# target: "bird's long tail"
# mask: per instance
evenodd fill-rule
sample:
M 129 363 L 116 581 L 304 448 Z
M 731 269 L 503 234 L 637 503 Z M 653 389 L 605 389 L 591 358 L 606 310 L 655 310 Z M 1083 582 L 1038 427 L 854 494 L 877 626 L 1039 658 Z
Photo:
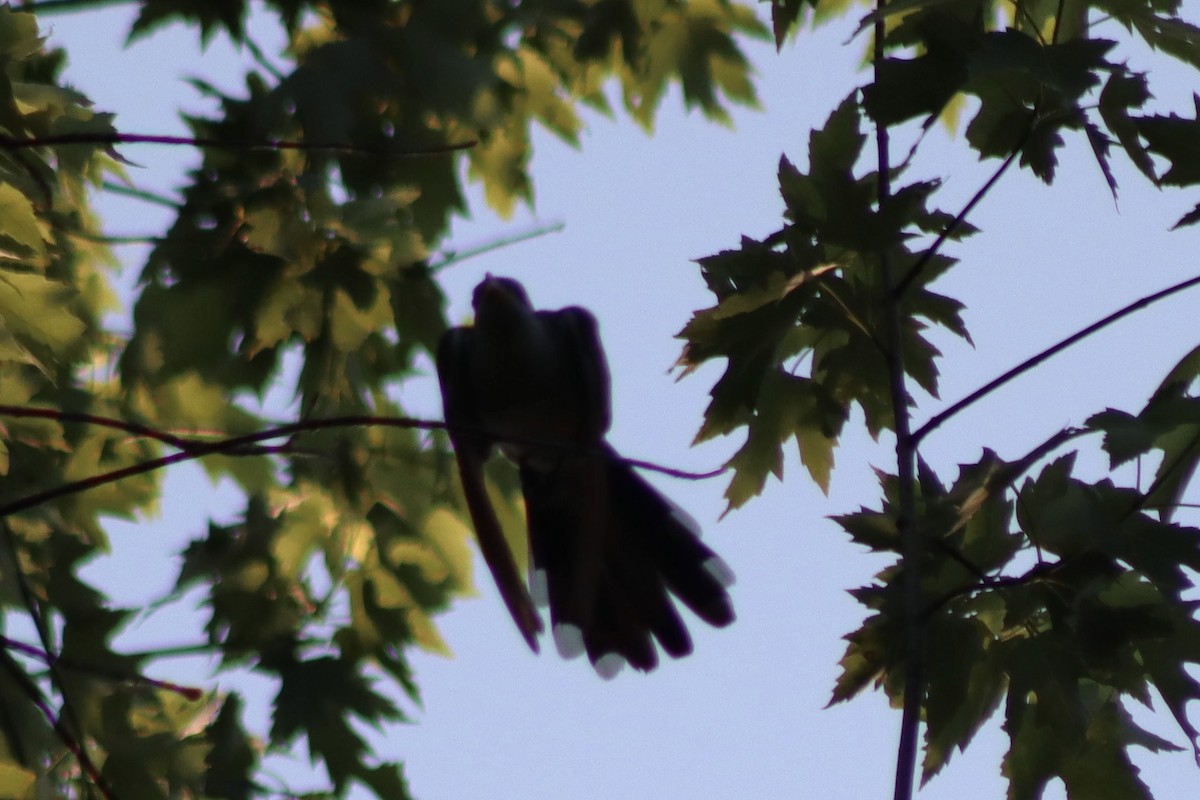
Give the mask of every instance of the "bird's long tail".
M 556 466 L 542 469 L 530 464 L 522 465 L 521 480 L 526 499 L 533 564 L 544 577 L 556 642 L 565 656 L 584 651 L 601 674 L 612 673 L 623 661 L 640 670 L 654 669 L 658 660 L 654 640 L 670 655 L 677 658 L 692 652 L 691 638 L 669 595 L 674 595 L 695 614 L 713 626 L 722 627 L 734 621 L 734 612 L 727 589 L 733 575 L 723 561 L 700 540 L 698 526 L 608 448 L 601 470 Z M 596 481 L 601 481 L 598 503 Z
M 524 580 L 519 570 L 487 493 L 481 460 L 460 455 L 458 459 L 461 481 L 481 552 L 506 606 L 522 635 L 535 653 L 539 650 L 537 637 L 542 630 L 542 621 L 530 597 Z

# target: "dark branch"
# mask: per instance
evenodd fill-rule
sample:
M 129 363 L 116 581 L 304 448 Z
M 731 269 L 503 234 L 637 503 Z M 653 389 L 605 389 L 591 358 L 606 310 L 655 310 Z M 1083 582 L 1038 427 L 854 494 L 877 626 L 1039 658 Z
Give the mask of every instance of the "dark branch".
M 1138 299 L 1032 356 L 950 406 L 930 419 L 913 434 L 914 442 L 919 442 L 949 419 L 1005 384 L 1029 371 L 1055 355 L 1124 318 L 1161 300 L 1200 284 L 1200 276 L 1194 276 L 1164 289 Z
M 193 702 L 199 700 L 203 695 L 203 690 L 195 687 L 182 686 L 172 682 L 155 679 L 138 673 L 117 671 L 53 655 L 33 645 L 0 635 L 0 646 L 38 660 L 48 665 L 53 663 L 63 668 L 96 676 L 115 682 L 125 682 L 149 685 L 176 693 Z
M 443 155 L 471 148 L 478 144 L 475 140 L 419 148 L 373 147 L 337 142 L 310 142 L 287 140 L 234 140 L 209 137 L 186 137 L 165 135 L 88 132 L 77 132 L 34 137 L 13 137 L 0 134 L 0 148 L 16 150 L 26 148 L 68 145 L 82 145 L 153 144 L 229 150 L 289 150 L 333 152 L 391 157 L 415 157 Z
M 300 421 L 249 434 L 215 440 L 190 439 L 163 432 L 138 423 L 93 415 L 59 411 L 52 409 L 0 406 L 0 416 L 35 417 L 81 422 L 115 429 L 160 441 L 182 451 L 68 483 L 0 505 L 0 519 L 34 508 L 55 500 L 130 477 L 209 455 L 260 455 L 267 453 L 287 452 L 286 446 L 264 446 L 262 442 L 289 437 L 301 433 L 334 428 L 375 426 L 430 430 L 447 429 L 444 422 L 401 417 L 350 416 Z M 618 459 L 623 463 L 682 479 L 703 480 L 721 474 L 724 469 L 703 473 L 692 473 L 634 459 Z M 592 453 L 598 457 L 608 457 L 603 450 L 580 449 L 577 445 L 552 441 L 507 437 L 504 441 L 580 453 Z M 471 428 L 474 433 L 489 433 Z
M 61 742 L 74 756 L 82 771 L 92 782 L 106 800 L 116 800 L 113 792 L 87 751 L 85 743 L 74 735 L 61 717 L 66 715 L 74 729 L 82 734 L 82 726 L 65 690 L 57 661 L 54 657 L 49 657 L 46 663 L 51 684 L 59 694 L 62 704 L 62 716 L 55 714 L 39 691 L 29 691 L 26 683 L 19 682 L 28 698 L 45 717 Z M 38 601 L 21 566 L 21 560 L 15 536 L 10 526 L 0 520 L 4 545 L 12 562 L 12 566 L 22 603 L 34 626 L 44 653 L 49 654 L 52 650 L 49 630 L 39 608 Z M 2 659 L 10 671 L 22 672 L 19 668 L 8 659 Z
M 133 4 L 137 0 L 38 0 L 34 2 L 26 2 L 19 6 L 18 10 L 44 14 L 63 13 L 85 10 L 91 10 L 111 6 Z

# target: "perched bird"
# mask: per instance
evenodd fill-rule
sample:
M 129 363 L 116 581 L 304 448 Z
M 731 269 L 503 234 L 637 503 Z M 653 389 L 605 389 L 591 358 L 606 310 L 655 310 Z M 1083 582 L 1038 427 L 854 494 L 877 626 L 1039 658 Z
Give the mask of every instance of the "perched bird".
M 669 595 L 673 594 L 707 623 L 720 628 L 734 621 L 734 612 L 726 588 L 733 580 L 728 566 L 699 540 L 698 525 L 626 464 L 603 439 L 610 425 L 609 375 L 594 316 L 580 307 L 535 312 L 523 287 L 516 280 L 487 276 L 474 291 L 475 326 L 450 328 L 441 339 L 436 357 L 446 422 L 458 462 L 463 489 L 482 552 L 511 616 L 534 652 L 543 625 L 485 490 L 483 467 L 495 446 L 518 466 L 525 502 L 535 593 L 548 601 L 555 643 L 567 658 L 585 651 L 600 675 L 611 677 L 625 661 L 638 670 L 652 670 L 658 663 L 654 640 L 672 657 L 684 657 L 692 650 L 691 638 Z

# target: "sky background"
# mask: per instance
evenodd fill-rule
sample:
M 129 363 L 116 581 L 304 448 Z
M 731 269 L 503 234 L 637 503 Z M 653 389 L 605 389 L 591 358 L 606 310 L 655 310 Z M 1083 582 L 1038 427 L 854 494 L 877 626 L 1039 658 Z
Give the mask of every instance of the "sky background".
M 528 652 L 478 562 L 480 598 L 460 602 L 438 622 L 455 658 L 412 656 L 425 706 L 408 709 L 416 723 L 372 735 L 381 759 L 404 761 L 413 793 L 424 800 L 562 798 L 890 797 L 900 715 L 876 692 L 826 710 L 847 633 L 859 625 L 865 612 L 844 590 L 865 584 L 887 562 L 854 545 L 827 516 L 877 505 L 876 468 L 895 469 L 889 437 L 873 442 L 857 428 L 859 414 L 845 428 L 829 496 L 813 487 L 789 446 L 784 483 L 771 482 L 761 498 L 723 518 L 725 478 L 693 483 L 649 476 L 703 524 L 707 539 L 735 569 L 737 624 L 716 632 L 693 620 L 695 654 L 645 675 L 627 671 L 605 683 L 586 664 Z M 695 310 L 712 304 L 693 260 L 777 229 L 783 212 L 774 177 L 781 152 L 805 169 L 808 137 L 852 87 L 866 82 L 854 20 L 802 35 L 779 54 L 767 42 L 747 47 L 758 74 L 762 110 L 735 109 L 732 130 L 684 112 L 677 93 L 667 98 L 651 139 L 626 118 L 589 117 L 580 151 L 538 132 L 533 167 L 537 206 L 503 222 L 487 211 L 478 190 L 470 196 L 475 218 L 458 222 L 448 246 L 461 249 L 541 223 L 565 222 L 564 231 L 461 263 L 444 273 L 452 320 L 468 318 L 470 290 L 486 271 L 520 278 L 539 307 L 585 304 L 598 315 L 613 377 L 613 444 L 625 455 L 694 471 L 719 467 L 741 438 L 690 447 L 718 370 L 711 366 L 678 383 L 669 371 L 680 350 L 675 335 Z M 1120 200 L 1115 204 L 1082 136 L 1068 140 L 1055 186 L 1047 189 L 1025 172 L 1009 174 L 969 219 L 984 232 L 951 252 L 965 262 L 933 288 L 964 301 L 974 347 L 940 333 L 943 400 L 919 396 L 917 424 L 1019 361 L 1132 300 L 1196 273 L 1197 230 L 1167 231 L 1200 197 L 1155 190 L 1117 155 Z M 924 443 L 921 453 L 947 483 L 986 446 L 1005 458 L 1017 458 L 1058 430 L 1108 406 L 1136 412 L 1169 368 L 1196 342 L 1197 294 L 1170 299 L 1083 343 L 954 418 Z M 132 9 L 43 16 L 44 31 L 71 54 L 67 77 L 127 132 L 187 134 L 175 111 L 208 109 L 183 79 L 199 75 L 236 92 L 249 57 L 218 37 L 201 52 L 195 30 L 175 26 L 123 50 Z M 169 474 L 161 515 L 140 525 L 113 523 L 113 557 L 88 569 L 118 603 L 137 606 L 174 584 L 180 548 L 212 518 L 229 519 L 239 506 L 235 494 L 185 467 Z M 1004 797 L 1000 765 L 1005 742 L 996 719 L 921 792 L 922 798 Z M 990 175 L 997 162 L 977 163 L 962 141 L 939 129 L 930 134 L 906 178 L 943 178 L 940 206 L 955 212 Z M 199 156 L 184 149 L 123 148 L 135 184 L 170 192 Z M 1190 753 L 1153 755 L 1133 751 L 1157 797 L 1168 799 L 1193 794 L 1200 775 Z M 1160 108 L 1189 114 L 1195 78 L 1146 52 L 1122 53 L 1150 75 Z M 202 614 L 148 616 L 121 640 L 130 648 L 199 641 Z M 163 210 L 116 197 L 98 201 L 107 232 L 117 235 L 160 232 L 169 220 Z M 271 687 L 250 674 L 220 678 L 218 688 L 247 690 L 251 708 L 268 709 Z M 432 378 L 407 398 L 421 416 L 441 417 Z M 1182 745 L 1186 741 L 1167 713 L 1137 715 L 1149 729 Z M 268 54 L 282 41 L 271 17 L 259 14 L 250 29 Z M 203 662 L 180 662 L 168 679 L 210 684 Z M 120 248 L 127 286 L 135 279 L 145 249 Z M 274 764 L 303 788 L 306 758 Z M 1081 463 L 1096 476 L 1105 463 L 1093 450 Z M 1184 17 L 1200 21 L 1200 2 L 1184 2 Z M 901 133 L 895 151 L 905 153 L 910 141 Z M 1055 785 L 1044 796 L 1057 800 L 1065 794 Z

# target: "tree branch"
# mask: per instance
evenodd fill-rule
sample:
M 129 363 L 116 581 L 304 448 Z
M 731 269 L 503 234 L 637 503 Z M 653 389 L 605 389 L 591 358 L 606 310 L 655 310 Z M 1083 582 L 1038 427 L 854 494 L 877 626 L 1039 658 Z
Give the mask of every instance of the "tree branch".
M 118 5 L 130 5 L 138 0 L 36 0 L 31 2 L 27 0 L 19 6 L 17 10 L 44 14 L 63 13 L 78 11 L 85 11 Z
M 0 148 L 14 150 L 37 147 L 91 144 L 153 144 L 229 150 L 291 150 L 333 152 L 391 157 L 415 157 L 443 155 L 471 148 L 477 145 L 477 140 L 418 148 L 371 147 L 338 142 L 314 142 L 262 139 L 229 140 L 210 137 L 189 137 L 148 134 L 88 132 L 77 132 L 34 137 L 16 137 L 0 134 Z
M 43 716 L 50 725 L 56 736 L 76 759 L 82 771 L 95 786 L 105 800 L 116 800 L 113 792 L 97 766 L 91 759 L 81 743 L 66 727 L 59 716 L 55 713 L 37 686 L 12 658 L 6 655 L 0 658 L 0 665 L 9 675 L 20 691 Z
M 0 416 L 47 418 L 98 425 L 157 440 L 181 450 L 175 453 L 64 484 L 0 505 L 0 519 L 31 509 L 55 500 L 130 477 L 209 455 L 257 455 L 286 452 L 286 448 L 262 446 L 262 442 L 288 437 L 301 433 L 334 428 L 373 426 L 431 430 L 448 428 L 444 422 L 401 417 L 350 416 L 308 420 L 285 424 L 257 432 L 213 441 L 184 438 L 132 422 L 94 415 L 40 408 L 0 405 Z M 606 458 L 611 457 L 601 448 L 586 448 L 565 442 L 506 436 L 496 440 Z M 700 473 L 684 471 L 637 459 L 617 458 L 622 463 L 685 480 L 704 480 L 722 474 L 726 468 Z M 488 434 L 489 431 L 470 428 L 468 432 Z
M 1022 375 L 1055 355 L 1120 320 L 1159 301 L 1200 284 L 1200 274 L 1152 294 L 1144 296 L 1037 353 L 966 396 L 931 418 L 913 434 L 914 442 L 918 443 L 949 419 L 1010 381 Z
M 55 664 L 63 668 L 93 675 L 115 682 L 128 682 L 148 685 L 176 693 L 190 701 L 198 701 L 203 695 L 203 690 L 149 677 L 135 672 L 125 672 L 101 668 L 71 659 L 65 659 L 24 642 L 0 634 L 0 647 L 23 654 L 40 661 L 47 665 Z
M 56 735 L 63 744 L 75 757 L 81 770 L 96 787 L 105 800 L 116 800 L 113 792 L 87 751 L 82 735 L 83 728 L 66 692 L 56 659 L 50 655 L 46 663 L 51 685 L 58 692 L 62 705 L 62 715 L 55 714 L 32 680 L 18 681 L 27 697 L 39 710 L 50 724 Z M 5 547 L 12 562 L 12 566 L 22 603 L 32 622 L 44 651 L 47 655 L 52 652 L 49 630 L 39 608 L 38 601 L 22 568 L 16 539 L 10 526 L 0 520 L 0 529 Z M 1 660 L 8 671 L 25 675 L 16 664 L 6 658 Z M 75 735 L 63 721 L 62 716 L 66 716 L 79 735 Z
M 915 481 L 915 447 L 910 430 L 911 422 L 902 348 L 901 292 L 897 286 L 890 251 L 882 248 L 879 257 L 884 288 L 885 352 L 896 439 L 897 476 L 899 488 L 897 527 L 902 549 L 901 570 L 905 645 L 903 706 L 893 794 L 894 800 L 911 800 L 914 779 L 924 684 L 925 639 L 921 605 L 921 570 L 925 545 L 916 522 Z M 881 216 L 885 213 L 891 197 L 890 172 L 890 138 L 887 123 L 877 123 L 875 133 L 877 153 L 878 209 Z M 878 83 L 885 56 L 887 0 L 877 0 L 873 52 L 874 79 Z M 909 271 L 910 280 L 918 270 Z
M 558 233 L 565 229 L 565 222 L 558 221 L 490 241 L 460 251 L 454 250 L 446 250 L 442 252 L 440 260 L 429 265 L 429 272 L 435 273 L 456 263 L 512 245 L 554 233 Z

